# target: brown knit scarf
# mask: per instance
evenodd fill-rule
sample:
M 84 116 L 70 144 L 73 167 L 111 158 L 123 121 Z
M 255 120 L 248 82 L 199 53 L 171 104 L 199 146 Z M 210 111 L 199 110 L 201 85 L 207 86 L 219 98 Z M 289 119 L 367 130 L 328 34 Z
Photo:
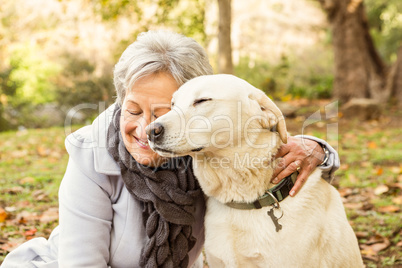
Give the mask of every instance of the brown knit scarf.
M 162 267 L 187 267 L 189 262 L 188 253 L 195 244 L 196 240 L 192 235 L 192 225 L 195 221 L 195 201 L 202 193 L 193 175 L 190 157 L 171 158 L 161 166 L 157 168 L 152 168 L 138 164 L 126 149 L 120 131 L 120 124 L 121 108 L 116 104 L 112 122 L 108 130 L 108 150 L 120 167 L 122 177 L 126 187 L 132 196 L 142 204 L 144 225 L 149 239 L 142 249 L 140 265 L 147 268 Z

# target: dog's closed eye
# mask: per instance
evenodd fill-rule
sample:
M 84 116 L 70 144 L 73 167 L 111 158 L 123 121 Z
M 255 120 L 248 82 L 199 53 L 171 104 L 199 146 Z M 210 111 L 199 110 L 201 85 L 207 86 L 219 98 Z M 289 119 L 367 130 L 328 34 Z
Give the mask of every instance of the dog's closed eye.
M 193 104 L 193 106 L 195 106 L 199 104 L 207 101 L 211 101 L 213 99 L 211 98 L 199 98 L 201 99 L 196 99 Z

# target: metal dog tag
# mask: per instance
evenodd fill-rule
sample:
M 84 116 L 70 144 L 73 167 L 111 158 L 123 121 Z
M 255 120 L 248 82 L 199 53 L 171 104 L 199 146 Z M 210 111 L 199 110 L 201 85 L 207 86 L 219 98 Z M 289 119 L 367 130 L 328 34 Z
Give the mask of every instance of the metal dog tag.
M 279 218 L 276 217 L 274 213 L 274 207 L 272 207 L 267 213 L 271 218 L 276 228 L 276 232 L 278 232 L 282 229 L 282 225 L 278 223 Z
M 270 195 L 274 201 L 274 202 L 272 205 L 272 207 L 267 213 L 271 218 L 276 228 L 276 232 L 278 232 L 282 229 L 282 225 L 279 224 L 278 220 L 282 218 L 283 216 L 283 210 L 282 210 L 278 201 L 274 195 L 269 191 L 266 191 L 266 193 Z M 276 217 L 274 213 L 274 210 L 276 209 L 280 210 L 281 213 L 280 217 Z

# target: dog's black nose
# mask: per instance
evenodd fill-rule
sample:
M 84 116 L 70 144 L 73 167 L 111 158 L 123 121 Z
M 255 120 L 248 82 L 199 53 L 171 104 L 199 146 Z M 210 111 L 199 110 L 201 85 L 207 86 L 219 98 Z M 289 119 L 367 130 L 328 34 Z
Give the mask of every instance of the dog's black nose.
M 163 136 L 164 128 L 162 124 L 158 123 L 153 123 L 149 125 L 146 130 L 146 133 L 149 140 L 154 142 L 161 138 Z

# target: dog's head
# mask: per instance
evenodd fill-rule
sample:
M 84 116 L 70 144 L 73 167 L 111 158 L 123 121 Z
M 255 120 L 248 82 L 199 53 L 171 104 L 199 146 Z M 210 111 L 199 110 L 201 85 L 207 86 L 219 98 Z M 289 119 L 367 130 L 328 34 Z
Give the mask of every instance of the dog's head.
M 252 143 L 257 141 L 257 136 L 264 131 L 277 132 L 283 143 L 287 143 L 287 132 L 285 123 L 282 113 L 274 103 L 260 90 L 241 79 L 231 75 L 208 75 L 195 78 L 182 85 L 172 97 L 172 110 L 154 121 L 146 129 L 150 146 L 156 152 L 164 156 L 180 156 L 202 151 L 212 151 L 237 146 L 242 142 Z

